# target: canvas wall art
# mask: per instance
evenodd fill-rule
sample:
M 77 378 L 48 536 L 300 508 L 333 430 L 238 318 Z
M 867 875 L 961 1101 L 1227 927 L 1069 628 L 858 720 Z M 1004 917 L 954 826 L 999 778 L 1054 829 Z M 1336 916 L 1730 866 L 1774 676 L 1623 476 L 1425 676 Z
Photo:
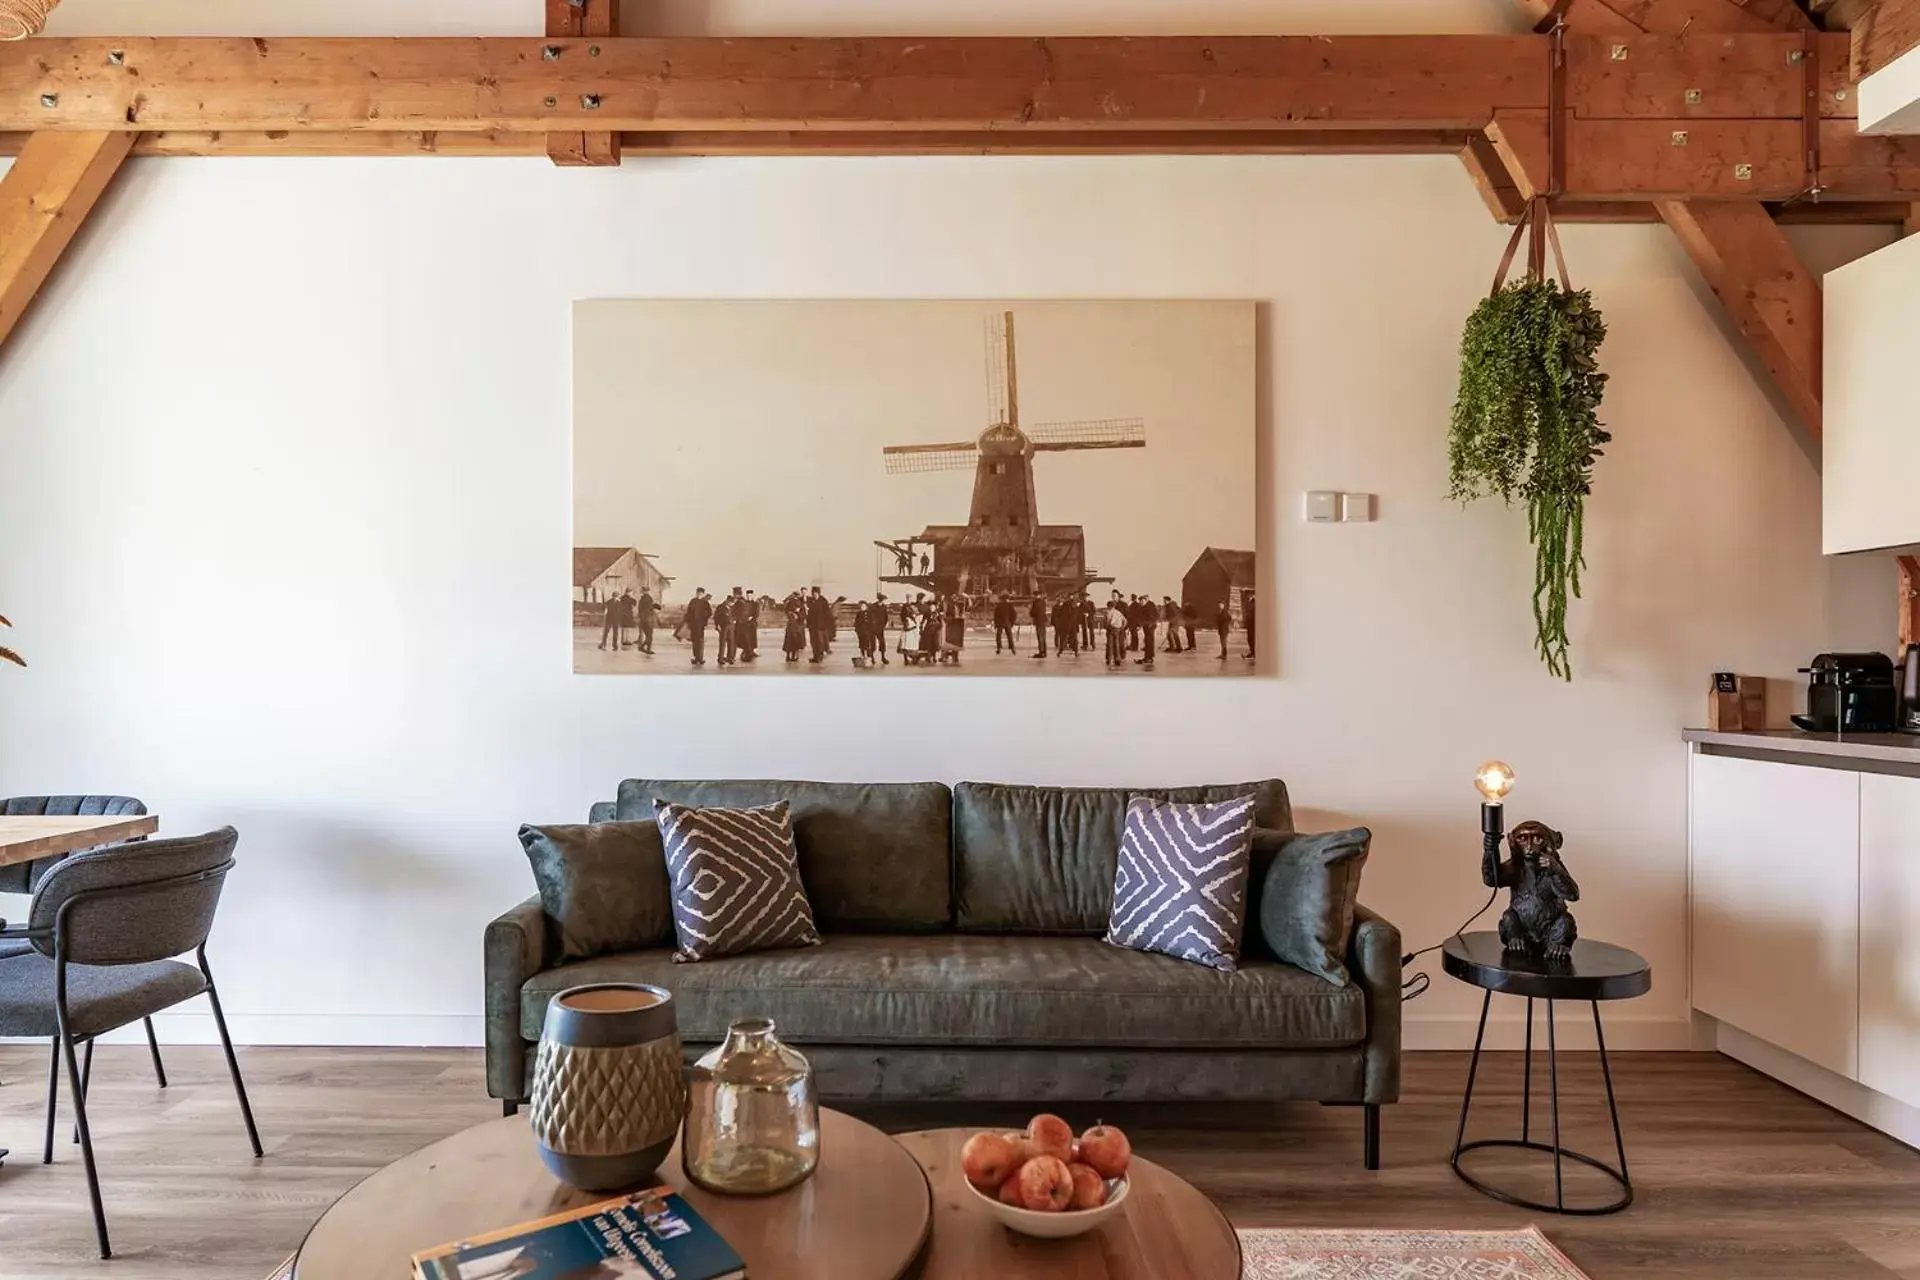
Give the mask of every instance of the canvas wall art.
M 1259 613 L 1255 494 L 1255 315 L 1253 303 L 1138 301 L 603 301 L 576 303 L 574 318 L 574 521 L 572 639 L 575 672 L 594 674 L 837 675 L 895 679 L 959 676 L 1241 677 L 1254 672 Z

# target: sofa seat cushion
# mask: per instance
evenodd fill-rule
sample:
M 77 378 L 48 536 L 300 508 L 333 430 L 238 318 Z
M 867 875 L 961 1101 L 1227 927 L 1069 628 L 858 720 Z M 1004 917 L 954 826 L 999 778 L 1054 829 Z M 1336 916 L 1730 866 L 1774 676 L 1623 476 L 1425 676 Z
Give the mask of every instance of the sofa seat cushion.
M 1230 974 L 1165 956 L 1124 950 L 1097 939 L 1028 936 L 836 934 L 821 947 L 722 958 L 695 965 L 675 965 L 666 949 L 602 957 L 541 972 L 522 986 L 522 1035 L 537 1040 L 549 998 L 572 985 L 614 981 L 654 983 L 675 992 L 681 1036 L 690 1043 L 717 1042 L 735 1018 L 773 1017 L 783 1037 L 800 1044 L 1126 1048 L 1337 1048 L 1361 1043 L 1366 1033 L 1365 996 L 1356 983 L 1340 986 L 1275 961 L 1255 961 Z

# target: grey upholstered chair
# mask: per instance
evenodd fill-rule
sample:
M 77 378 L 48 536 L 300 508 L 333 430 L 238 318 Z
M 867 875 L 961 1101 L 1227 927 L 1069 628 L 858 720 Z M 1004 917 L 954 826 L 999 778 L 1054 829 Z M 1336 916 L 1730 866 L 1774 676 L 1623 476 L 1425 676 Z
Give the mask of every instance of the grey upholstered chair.
M 205 953 L 225 875 L 233 865 L 237 834 L 230 826 L 202 836 L 117 844 L 67 857 L 45 875 L 34 895 L 27 926 L 1 935 L 27 938 L 33 950 L 0 960 L 0 1036 L 54 1037 L 56 1051 L 50 1074 L 45 1160 L 51 1162 L 60 1061 L 64 1058 L 102 1259 L 111 1255 L 86 1111 L 87 1074 L 81 1068 L 75 1049 L 85 1046 L 89 1070 L 94 1038 L 204 993 L 208 996 L 253 1152 L 263 1152 Z M 193 951 L 197 967 L 171 958 Z
M 0 816 L 141 816 L 148 812 L 147 806 L 138 798 L 107 795 L 12 796 L 0 801 Z M 69 854 L 0 867 L 0 893 L 30 894 L 48 872 Z M 143 1019 L 157 1083 L 162 1088 L 167 1087 L 167 1079 L 151 1020 Z M 31 944 L 23 940 L 0 941 L 0 960 L 31 951 Z

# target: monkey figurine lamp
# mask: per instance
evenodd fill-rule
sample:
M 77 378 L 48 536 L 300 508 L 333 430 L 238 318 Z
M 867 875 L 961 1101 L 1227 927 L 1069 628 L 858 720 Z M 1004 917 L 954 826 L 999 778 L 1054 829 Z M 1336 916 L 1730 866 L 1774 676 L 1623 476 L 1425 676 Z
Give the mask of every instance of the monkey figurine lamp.
M 1509 888 L 1511 902 L 1499 920 L 1499 934 L 1505 951 L 1552 960 L 1568 958 L 1578 931 L 1566 904 L 1579 900 L 1579 888 L 1560 857 L 1563 835 L 1542 823 L 1528 820 L 1516 826 L 1508 839 L 1510 856 L 1502 860 L 1500 847 L 1504 831 L 1503 801 L 1516 782 L 1512 769 L 1501 761 L 1489 761 L 1475 773 L 1475 787 L 1482 793 L 1483 881 L 1490 889 Z

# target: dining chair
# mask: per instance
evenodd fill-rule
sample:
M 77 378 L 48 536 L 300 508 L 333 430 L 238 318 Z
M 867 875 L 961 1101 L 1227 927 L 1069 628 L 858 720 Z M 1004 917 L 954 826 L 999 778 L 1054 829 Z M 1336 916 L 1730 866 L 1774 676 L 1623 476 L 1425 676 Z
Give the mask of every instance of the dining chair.
M 0 816 L 141 816 L 148 813 L 148 807 L 135 797 L 106 795 L 63 795 L 59 796 L 23 796 L 0 799 Z M 63 854 L 0 868 L 0 893 L 30 894 L 52 868 L 68 855 Z M 151 1019 L 142 1019 L 157 1083 L 160 1088 L 167 1088 L 167 1078 Z M 22 940 L 0 941 L 0 959 L 28 952 L 32 945 Z
M 86 1108 L 87 1084 L 75 1050 L 85 1046 L 89 1066 L 94 1038 L 203 994 L 208 997 L 253 1153 L 264 1155 L 205 950 L 225 878 L 233 866 L 238 833 L 228 827 L 199 836 L 117 844 L 65 857 L 44 876 L 34 894 L 26 926 L 0 934 L 29 941 L 31 951 L 0 959 L 0 1036 L 54 1037 L 56 1053 L 50 1070 L 45 1160 L 51 1162 L 60 1065 L 64 1061 L 102 1259 L 111 1255 Z M 173 959 L 192 951 L 194 965 Z

